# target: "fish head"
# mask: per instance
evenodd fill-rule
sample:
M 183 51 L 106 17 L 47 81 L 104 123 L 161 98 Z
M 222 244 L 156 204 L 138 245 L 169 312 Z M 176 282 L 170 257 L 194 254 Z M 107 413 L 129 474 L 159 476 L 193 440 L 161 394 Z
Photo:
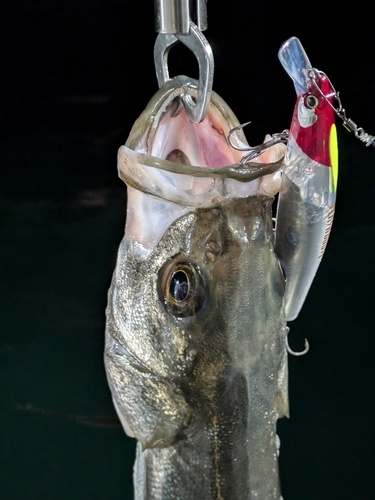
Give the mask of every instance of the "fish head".
M 272 405 L 277 397 L 278 366 L 285 350 L 282 334 L 283 328 L 283 312 L 282 305 L 285 282 L 278 260 L 273 251 L 272 198 L 259 195 L 231 200 L 213 207 L 200 208 L 179 217 L 166 230 L 155 248 L 143 260 L 137 257 L 131 240 L 124 238 L 120 248 L 117 267 L 109 295 L 107 314 L 106 369 L 114 400 L 122 422 L 142 444 L 144 448 L 165 447 L 196 432 L 213 419 L 212 411 L 223 411 L 226 405 L 245 419 L 250 406 L 246 380 L 251 372 L 257 373 L 259 385 L 263 374 L 272 388 Z
M 198 124 L 191 123 L 181 105 L 181 94 L 188 92 L 196 96 L 197 84 L 183 77 L 167 83 L 156 95 L 134 126 L 126 143 L 119 151 L 119 174 L 128 184 L 128 208 L 125 235 L 119 250 L 117 264 L 108 297 L 105 360 L 108 379 L 115 405 L 125 429 L 142 443 L 143 448 L 165 448 L 214 422 L 213 413 L 226 415 L 228 429 L 233 426 L 233 412 L 237 411 L 245 422 L 249 408 L 249 372 L 256 373 L 256 385 L 269 390 L 267 413 L 276 415 L 275 401 L 288 400 L 279 373 L 285 373 L 285 347 L 283 335 L 284 315 L 282 305 L 285 282 L 278 260 L 273 251 L 272 197 L 260 191 L 261 177 L 281 168 L 281 159 L 269 166 L 260 162 L 243 166 L 238 163 L 241 155 L 228 146 L 226 136 L 239 123 L 226 104 L 213 92 L 205 121 Z M 235 139 L 247 143 L 242 133 Z M 281 415 L 288 411 L 280 407 L 276 412 Z

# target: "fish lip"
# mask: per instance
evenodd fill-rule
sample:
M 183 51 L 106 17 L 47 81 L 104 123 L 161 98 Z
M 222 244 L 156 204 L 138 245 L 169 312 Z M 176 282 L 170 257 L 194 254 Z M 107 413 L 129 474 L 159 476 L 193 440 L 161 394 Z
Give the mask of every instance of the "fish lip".
M 246 164 L 236 163 L 218 167 L 205 167 L 194 165 L 189 165 L 178 163 L 143 153 L 136 152 L 125 146 L 121 147 L 127 152 L 131 151 L 134 155 L 138 156 L 140 163 L 148 167 L 155 168 L 177 174 L 188 175 L 199 178 L 204 178 L 233 179 L 242 182 L 248 182 L 277 171 L 281 169 L 284 160 L 284 156 L 277 161 L 272 163 L 268 163 L 246 162 Z
M 170 201 L 174 201 L 173 196 L 171 199 L 171 193 L 164 194 L 165 186 L 161 180 L 150 175 L 153 168 L 167 171 L 177 175 L 181 174 L 196 177 L 204 178 L 213 180 L 218 179 L 224 181 L 231 179 L 246 183 L 274 173 L 283 167 L 284 157 L 273 163 L 249 163 L 245 165 L 239 164 L 234 164 L 216 168 L 209 168 L 190 165 L 182 165 L 168 160 L 162 159 L 143 153 L 138 152 L 125 145 L 120 147 L 118 154 L 118 173 L 120 178 L 128 185 L 142 192 Z M 207 191 L 201 195 L 196 195 L 190 199 L 184 201 L 183 205 L 192 206 L 197 206 L 199 203 L 196 198 L 207 196 L 212 190 L 212 185 Z M 237 196 L 230 196 L 230 198 L 243 197 L 243 193 Z M 225 194 L 221 198 L 221 200 L 228 198 Z
M 126 142 L 118 151 L 118 174 L 128 187 L 145 194 L 186 207 L 208 207 L 221 204 L 224 200 L 258 194 L 260 179 L 283 168 L 283 157 L 274 163 L 252 162 L 241 164 L 238 156 L 226 154 L 217 162 L 199 162 L 204 158 L 199 156 L 192 157 L 188 154 L 189 164 L 166 160 L 168 151 L 160 152 L 152 149 L 158 128 L 162 124 L 164 116 L 169 116 L 168 111 L 173 105 L 178 107 L 172 110 L 174 115 L 183 109 L 175 99 L 185 93 L 194 96 L 198 88 L 198 81 L 181 76 L 168 81 L 152 98 L 143 112 L 135 122 Z M 230 129 L 238 125 L 238 120 L 227 104 L 213 91 L 211 98 L 212 125 L 224 138 Z M 236 135 L 236 143 L 247 145 L 247 141 L 241 128 Z M 171 150 L 179 145 L 171 142 Z M 236 182 L 244 183 L 244 188 Z M 197 177 L 203 180 L 197 182 Z

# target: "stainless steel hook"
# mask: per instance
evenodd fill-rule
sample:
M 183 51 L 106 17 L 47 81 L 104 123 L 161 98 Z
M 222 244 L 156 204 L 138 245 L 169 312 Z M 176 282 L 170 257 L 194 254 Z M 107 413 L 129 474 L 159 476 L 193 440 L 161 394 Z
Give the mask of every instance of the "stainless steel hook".
M 285 340 L 287 352 L 292 355 L 297 357 L 305 355 L 309 350 L 310 346 L 308 341 L 305 337 L 305 347 L 303 351 L 296 352 L 291 349 L 288 342 L 288 336 L 290 329 L 286 325 L 285 330 Z
M 192 122 L 199 123 L 205 118 L 212 89 L 214 70 L 214 63 L 212 50 L 208 42 L 202 33 L 194 23 L 190 20 L 190 29 L 188 34 L 159 34 L 156 40 L 154 48 L 154 58 L 157 80 L 160 87 L 170 79 L 168 67 L 168 52 L 179 40 L 194 53 L 198 61 L 199 69 L 199 82 L 197 99 L 195 103 L 190 95 L 185 94 L 181 96 L 187 113 Z
M 237 126 L 230 130 L 227 137 L 227 141 L 230 146 L 237 151 L 248 152 L 241 158 L 240 163 L 243 164 L 252 160 L 260 155 L 267 149 L 271 147 L 276 144 L 281 143 L 286 144 L 289 136 L 289 132 L 286 128 L 283 132 L 274 134 L 272 135 L 270 140 L 264 143 L 254 147 L 239 147 L 234 144 L 232 140 L 232 134 L 239 130 L 243 129 L 247 125 L 251 123 L 251 121 L 241 124 Z

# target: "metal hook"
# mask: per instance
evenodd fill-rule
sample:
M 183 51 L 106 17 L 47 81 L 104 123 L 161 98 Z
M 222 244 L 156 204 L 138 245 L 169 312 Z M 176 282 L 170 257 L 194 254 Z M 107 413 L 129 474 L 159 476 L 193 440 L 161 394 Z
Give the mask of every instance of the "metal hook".
M 308 341 L 305 337 L 305 348 L 303 351 L 297 352 L 293 351 L 290 347 L 288 341 L 288 335 L 290 331 L 290 328 L 286 326 L 285 329 L 286 333 L 285 340 L 286 346 L 288 353 L 292 355 L 297 357 L 305 355 L 309 350 L 310 346 Z
M 232 143 L 231 138 L 232 134 L 237 131 L 242 129 L 246 126 L 252 122 L 250 121 L 247 122 L 242 124 L 241 124 L 231 129 L 228 134 L 227 139 L 229 146 L 238 151 L 249 151 L 255 149 L 251 147 L 239 147 Z
M 199 77 L 198 94 L 195 103 L 189 94 L 182 94 L 182 99 L 187 114 L 192 122 L 199 123 L 204 119 L 206 115 L 212 89 L 214 69 L 214 63 L 212 50 L 208 42 L 202 33 L 193 22 L 190 21 L 190 30 L 188 35 L 172 34 L 159 34 L 156 40 L 154 50 L 154 59 L 157 78 L 159 86 L 160 87 L 170 79 L 168 67 L 168 52 L 179 40 L 194 53 L 198 61 L 199 69 Z
M 264 143 L 254 147 L 239 147 L 234 144 L 231 139 L 232 134 L 238 130 L 240 130 L 252 122 L 250 121 L 243 124 L 237 126 L 230 130 L 227 137 L 228 144 L 234 149 L 238 151 L 249 152 L 241 158 L 240 163 L 243 164 L 255 158 L 263 153 L 267 149 L 278 143 L 282 143 L 286 144 L 289 136 L 289 132 L 286 128 L 283 132 L 272 135 L 270 140 Z

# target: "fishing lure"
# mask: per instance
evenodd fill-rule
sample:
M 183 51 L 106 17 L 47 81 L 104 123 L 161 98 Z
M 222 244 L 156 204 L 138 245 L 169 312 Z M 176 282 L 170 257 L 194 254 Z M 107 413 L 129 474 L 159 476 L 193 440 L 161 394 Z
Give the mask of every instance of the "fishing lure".
M 300 311 L 324 253 L 330 234 L 334 217 L 338 172 L 338 150 L 335 120 L 335 113 L 341 117 L 346 115 L 340 104 L 336 109 L 332 102 L 338 95 L 327 76 L 312 66 L 300 42 L 296 37 L 292 37 L 283 44 L 279 51 L 279 58 L 282 65 L 294 82 L 297 98 L 290 128 L 279 134 L 275 134 L 261 145 L 253 147 L 239 147 L 232 143 L 232 135 L 250 122 L 237 126 L 231 130 L 228 136 L 228 143 L 235 149 L 245 153 L 241 160 L 243 164 L 262 155 L 273 145 L 279 143 L 287 143 L 278 202 L 276 220 L 276 251 L 280 258 L 287 279 L 284 303 L 287 321 L 295 320 Z M 309 348 L 306 340 L 306 349 L 300 353 L 295 353 L 288 349 L 291 354 L 304 354 Z
M 276 219 L 276 251 L 283 261 L 287 279 L 284 301 L 287 321 L 295 319 L 300 311 L 326 248 L 334 217 L 338 174 L 338 150 L 334 111 L 332 107 L 332 99 L 334 92 L 329 80 L 323 73 L 313 68 L 299 40 L 294 37 L 283 44 L 279 52 L 279 58 L 283 66 L 293 81 L 297 95 L 297 99 L 292 119 L 285 158 Z

